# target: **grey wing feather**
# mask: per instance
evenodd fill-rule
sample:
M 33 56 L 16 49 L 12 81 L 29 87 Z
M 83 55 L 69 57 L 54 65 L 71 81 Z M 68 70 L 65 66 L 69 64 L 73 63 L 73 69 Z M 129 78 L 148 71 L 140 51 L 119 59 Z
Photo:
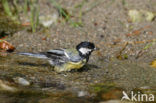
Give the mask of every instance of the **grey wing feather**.
M 68 61 L 69 61 L 65 54 L 64 49 L 53 49 L 55 50 L 50 50 L 46 52 L 42 53 L 45 54 L 49 59 L 50 64 L 55 65 L 60 65 Z
M 49 54 L 53 54 L 59 57 L 63 57 L 64 60 L 67 61 L 67 59 L 73 62 L 79 62 L 81 59 L 82 61 L 82 59 L 79 54 L 77 50 L 75 49 L 57 49 L 53 50 L 49 50 L 47 53 Z
M 70 50 L 67 49 L 66 48 L 65 53 L 69 60 L 70 58 L 70 61 L 75 62 L 79 62 L 81 59 L 82 61 L 82 59 L 79 54 L 77 50 Z
M 61 56 L 65 55 L 64 52 L 64 50 L 62 49 L 53 49 L 55 50 L 50 50 L 46 52 L 49 54 L 51 54 Z

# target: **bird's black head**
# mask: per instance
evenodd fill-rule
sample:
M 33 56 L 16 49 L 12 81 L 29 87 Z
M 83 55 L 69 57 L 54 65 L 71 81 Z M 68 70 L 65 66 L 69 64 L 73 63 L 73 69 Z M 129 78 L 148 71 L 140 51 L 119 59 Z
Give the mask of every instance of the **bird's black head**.
M 85 41 L 83 42 L 82 42 L 76 46 L 76 48 L 80 54 L 81 56 L 85 57 L 89 57 L 90 54 L 95 50 L 96 50 L 95 45 L 94 44 L 90 42 Z

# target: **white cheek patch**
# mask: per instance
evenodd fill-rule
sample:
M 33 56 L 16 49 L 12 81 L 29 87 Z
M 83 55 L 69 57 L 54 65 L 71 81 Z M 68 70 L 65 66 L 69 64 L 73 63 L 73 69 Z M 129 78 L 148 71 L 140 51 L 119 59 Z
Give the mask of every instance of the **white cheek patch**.
M 81 53 L 85 55 L 86 54 L 87 54 L 93 50 L 86 48 L 80 48 L 79 50 Z

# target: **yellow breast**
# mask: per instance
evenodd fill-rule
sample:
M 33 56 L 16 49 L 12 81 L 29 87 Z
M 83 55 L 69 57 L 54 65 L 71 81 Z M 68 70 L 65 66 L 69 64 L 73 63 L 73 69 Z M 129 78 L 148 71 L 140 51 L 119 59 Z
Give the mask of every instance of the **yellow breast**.
M 60 66 L 55 66 L 54 70 L 58 72 L 69 71 L 71 71 L 73 69 L 79 69 L 83 67 L 86 63 L 86 59 L 83 60 L 78 62 L 68 62 Z

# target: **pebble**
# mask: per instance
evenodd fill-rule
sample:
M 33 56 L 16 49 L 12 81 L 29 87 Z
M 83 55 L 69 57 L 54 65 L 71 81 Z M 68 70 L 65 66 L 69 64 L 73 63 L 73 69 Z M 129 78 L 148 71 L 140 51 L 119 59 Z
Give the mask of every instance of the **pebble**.
M 78 93 L 78 97 L 83 97 L 89 94 L 88 93 L 87 91 L 79 91 Z
M 27 80 L 21 77 L 18 77 L 14 78 L 14 81 L 19 84 L 25 86 L 29 86 L 30 84 L 31 83 Z

